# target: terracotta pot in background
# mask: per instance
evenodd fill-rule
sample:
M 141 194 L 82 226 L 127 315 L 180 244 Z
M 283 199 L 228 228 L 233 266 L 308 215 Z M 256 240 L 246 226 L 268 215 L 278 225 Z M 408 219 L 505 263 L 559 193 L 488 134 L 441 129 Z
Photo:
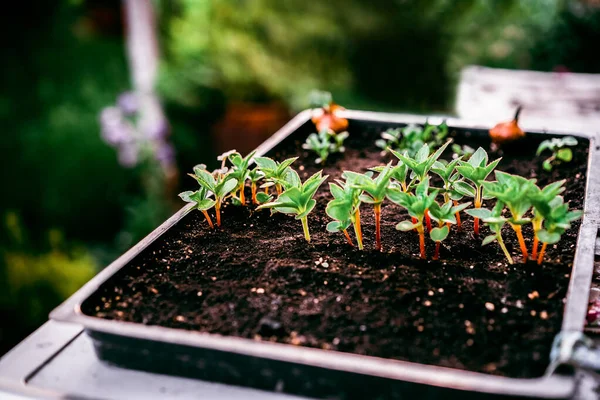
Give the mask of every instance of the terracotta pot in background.
M 244 155 L 253 150 L 284 125 L 290 119 L 290 113 L 287 107 L 282 104 L 277 102 L 267 103 L 252 103 L 237 102 L 228 104 L 224 116 L 215 126 L 212 132 L 215 153 L 219 154 L 231 149 L 235 149 Z

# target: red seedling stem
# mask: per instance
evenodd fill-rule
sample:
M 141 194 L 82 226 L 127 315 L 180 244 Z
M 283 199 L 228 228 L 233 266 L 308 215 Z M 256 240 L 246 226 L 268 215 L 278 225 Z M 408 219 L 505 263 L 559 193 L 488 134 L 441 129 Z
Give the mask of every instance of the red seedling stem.
M 437 241 L 436 243 L 434 256 L 433 259 L 434 260 L 438 260 L 439 258 L 439 254 L 441 243 L 442 242 Z
M 460 212 L 458 212 L 455 214 L 457 223 L 457 229 L 460 230 L 461 230 L 462 227 L 461 222 Z M 453 202 L 454 206 L 458 206 L 458 201 L 454 200 Z
M 430 215 L 429 214 L 428 209 L 425 210 L 425 215 L 427 230 L 429 232 L 431 232 L 432 228 Z

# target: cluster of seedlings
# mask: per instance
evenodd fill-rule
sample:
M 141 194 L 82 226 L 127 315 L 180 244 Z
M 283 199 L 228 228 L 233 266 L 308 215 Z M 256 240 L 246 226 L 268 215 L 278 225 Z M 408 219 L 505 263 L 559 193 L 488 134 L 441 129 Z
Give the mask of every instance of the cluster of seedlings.
M 483 246 L 496 241 L 511 264 L 513 260 L 503 241 L 502 229 L 507 223 L 518 238 L 524 262 L 531 258 L 542 264 L 547 245 L 557 243 L 573 221 L 581 217 L 582 211 L 570 211 L 561 194 L 565 189 L 564 180 L 550 184 L 542 188 L 538 187 L 535 180 L 494 170 L 501 159 L 489 161 L 487 152 L 481 146 L 465 162 L 462 155 L 448 162 L 439 158 L 450 143 L 446 142 L 433 152 L 425 143 L 413 157 L 406 149 L 402 152 L 388 149 L 398 160 L 383 166 L 375 166 L 365 173 L 344 170 L 340 178 L 330 183 L 330 191 L 333 198 L 326 206 L 326 213 L 333 220 L 327 226 L 327 231 L 343 233 L 349 245 L 355 246 L 349 230 L 352 225 L 358 249 L 364 248 L 361 224 L 361 205 L 366 204 L 372 207 L 375 218 L 375 248 L 381 251 L 381 207 L 384 201 L 390 201 L 406 210 L 412 219 L 398 222 L 396 229 L 403 231 L 414 231 L 419 235 L 420 258 L 427 258 L 425 243 L 427 233 L 435 245 L 434 260 L 439 259 L 440 244 L 453 232 L 461 230 L 461 211 L 473 217 L 473 229 L 476 236 L 480 234 L 480 221 L 489 228 L 491 234 L 483 238 Z M 301 222 L 306 240 L 311 242 L 307 219 L 317 203 L 313 196 L 327 178 L 319 171 L 303 182 L 292 166 L 297 157 L 278 162 L 267 157 L 256 157 L 254 152 L 244 157 L 234 150 L 219 157 L 223 163 L 221 168 L 211 173 L 202 165 L 196 166 L 192 175 L 200 185 L 200 190 L 183 192 L 179 195 L 185 201 L 194 203 L 196 208 L 203 212 L 212 229 L 213 224 L 207 210 L 215 208 L 217 226 L 221 225 L 220 209 L 226 199 L 231 198 L 234 205 L 247 205 L 244 193 L 246 182 L 250 182 L 252 197 L 251 202 L 259 208 L 292 215 Z M 530 223 L 534 232 L 534 240 L 529 251 L 522 232 L 522 226 Z M 482 207 L 486 200 L 495 205 L 490 209 Z M 494 172 L 496 181 L 486 180 Z M 250 170 L 252 160 L 257 165 Z M 433 186 L 434 176 L 439 185 Z
M 436 126 L 426 123 L 423 127 L 414 125 L 385 131 L 375 143 L 385 153 L 391 153 L 397 160 L 386 165 L 374 166 L 365 173 L 346 171 L 328 185 L 333 198 L 326 206 L 326 213 L 332 220 L 327 226 L 328 232 L 341 232 L 350 246 L 355 246 L 349 230 L 352 226 L 358 249 L 365 249 L 361 225 L 361 205 L 366 204 L 372 207 L 375 219 L 375 248 L 381 252 L 381 207 L 387 200 L 406 210 L 411 219 L 397 222 L 396 229 L 403 231 L 415 231 L 419 236 L 420 258 L 426 259 L 426 234 L 435 244 L 434 260 L 439 259 L 441 243 L 454 231 L 461 231 L 461 212 L 473 217 L 473 231 L 476 236 L 480 234 L 480 222 L 489 228 L 490 234 L 483 238 L 482 246 L 496 241 L 512 265 L 513 260 L 503 241 L 503 227 L 508 224 L 518 239 L 524 263 L 531 258 L 541 264 L 548 244 L 557 243 L 573 221 L 581 218 L 582 212 L 570 210 L 561 195 L 565 189 L 564 180 L 539 188 L 535 180 L 495 170 L 501 159 L 490 160 L 484 148 L 473 149 L 467 146 L 452 145 L 453 155 L 451 162 L 440 158 L 450 143 L 446 122 Z M 253 152 L 244 157 L 235 150 L 220 155 L 221 168 L 210 173 L 203 164 L 196 166 L 190 175 L 200 184 L 199 190 L 183 192 L 180 197 L 202 211 L 210 227 L 215 228 L 207 211 L 214 207 L 217 227 L 221 225 L 220 207 L 229 197 L 234 205 L 246 206 L 244 189 L 250 181 L 251 201 L 257 208 L 292 215 L 301 222 L 306 240 L 310 242 L 308 216 L 316 206 L 315 193 L 328 178 L 319 171 L 303 182 L 292 166 L 297 157 L 278 162 L 268 157 L 259 157 Z M 303 148 L 317 152 L 317 163 L 325 163 L 331 153 L 344 151 L 343 143 L 347 136 L 348 121 L 337 116 L 335 111 L 341 108 L 332 102 L 330 94 L 319 92 L 315 103 L 320 107 L 313 120 L 319 133 L 310 134 Z M 578 144 L 573 137 L 543 141 L 536 152 L 553 151 L 553 155 L 544 162 L 544 169 L 551 169 L 553 164 L 571 161 L 572 153 L 568 147 Z M 490 132 L 491 137 L 503 138 L 498 144 L 525 135 L 517 125 L 520 108 L 512 121 L 497 125 Z M 529 252 L 522 231 L 525 224 L 533 226 L 534 239 Z M 485 200 L 494 207 L 484 209 Z M 487 180 L 494 173 L 495 181 Z M 256 165 L 251 170 L 252 160 Z

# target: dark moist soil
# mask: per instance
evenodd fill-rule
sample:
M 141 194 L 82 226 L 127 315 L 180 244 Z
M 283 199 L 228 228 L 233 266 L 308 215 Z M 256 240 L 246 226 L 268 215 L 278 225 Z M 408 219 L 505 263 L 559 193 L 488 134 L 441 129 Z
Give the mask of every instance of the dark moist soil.
M 200 212 L 192 212 L 103 286 L 83 306 L 85 314 L 104 318 L 312 347 L 522 378 L 542 376 L 547 365 L 552 341 L 560 329 L 564 302 L 573 261 L 579 224 L 565 234 L 560 246 L 549 246 L 545 264 L 522 263 L 517 240 L 509 228 L 502 233 L 516 263 L 510 266 L 496 243 L 481 247 L 481 240 L 489 232 L 483 227 L 480 237 L 473 236 L 471 219 L 463 214 L 463 231 L 454 231 L 444 243 L 440 262 L 420 260 L 417 233 L 396 231 L 395 225 L 408 216 L 397 206 L 385 201 L 382 211 L 383 252 L 374 251 L 374 222 L 372 210 L 366 204 L 361 208 L 366 249 L 362 252 L 348 245 L 342 234 L 327 233 L 325 226 L 330 221 L 323 210 L 331 196 L 325 183 L 316 195 L 318 205 L 309 218 L 312 242 L 305 242 L 300 222 L 289 216 L 233 206 L 224 208 L 222 229 L 210 230 Z M 541 139 L 530 136 L 527 143 L 505 150 L 499 169 L 537 179 L 540 186 L 559 179 L 567 179 L 566 198 L 574 208 L 582 208 L 586 182 L 587 143 L 579 143 L 571 163 L 546 173 L 541 167 L 544 157 L 535 157 L 535 146 Z M 331 160 L 323 172 L 339 179 L 342 170 L 364 171 L 389 160 L 372 144 L 384 127 L 351 126 L 346 155 Z M 295 165 L 303 178 L 315 172 L 314 157 L 300 148 L 300 142 L 289 138 L 273 156 L 279 158 L 301 154 Z M 458 132 L 456 143 L 472 143 L 477 136 Z M 531 244 L 532 232 L 525 228 L 526 241 Z M 430 257 L 433 253 L 434 245 L 428 241 L 427 250 Z M 492 159 L 502 154 L 493 151 Z

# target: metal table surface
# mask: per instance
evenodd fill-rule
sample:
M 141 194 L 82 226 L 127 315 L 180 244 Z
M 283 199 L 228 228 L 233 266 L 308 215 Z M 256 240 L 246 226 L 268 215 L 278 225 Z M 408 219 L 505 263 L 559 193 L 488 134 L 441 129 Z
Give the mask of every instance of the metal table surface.
M 299 397 L 203 381 L 124 369 L 102 363 L 96 358 L 91 341 L 79 326 L 49 321 L 0 359 L 0 399 L 16 400 L 51 398 L 98 399 L 112 400 L 123 399 L 129 400 L 172 399 L 235 400 L 240 399 L 289 400 L 300 399 Z M 600 377 L 590 373 L 579 373 L 579 390 L 571 400 L 590 400 L 600 398 Z
M 190 379 L 123 369 L 102 363 L 96 358 L 91 341 L 79 326 L 49 321 L 0 359 L 0 399 L 17 400 L 36 398 L 117 399 L 137 400 L 158 399 L 172 399 L 235 400 L 239 399 L 258 400 L 292 400 L 301 398 L 294 396 Z

